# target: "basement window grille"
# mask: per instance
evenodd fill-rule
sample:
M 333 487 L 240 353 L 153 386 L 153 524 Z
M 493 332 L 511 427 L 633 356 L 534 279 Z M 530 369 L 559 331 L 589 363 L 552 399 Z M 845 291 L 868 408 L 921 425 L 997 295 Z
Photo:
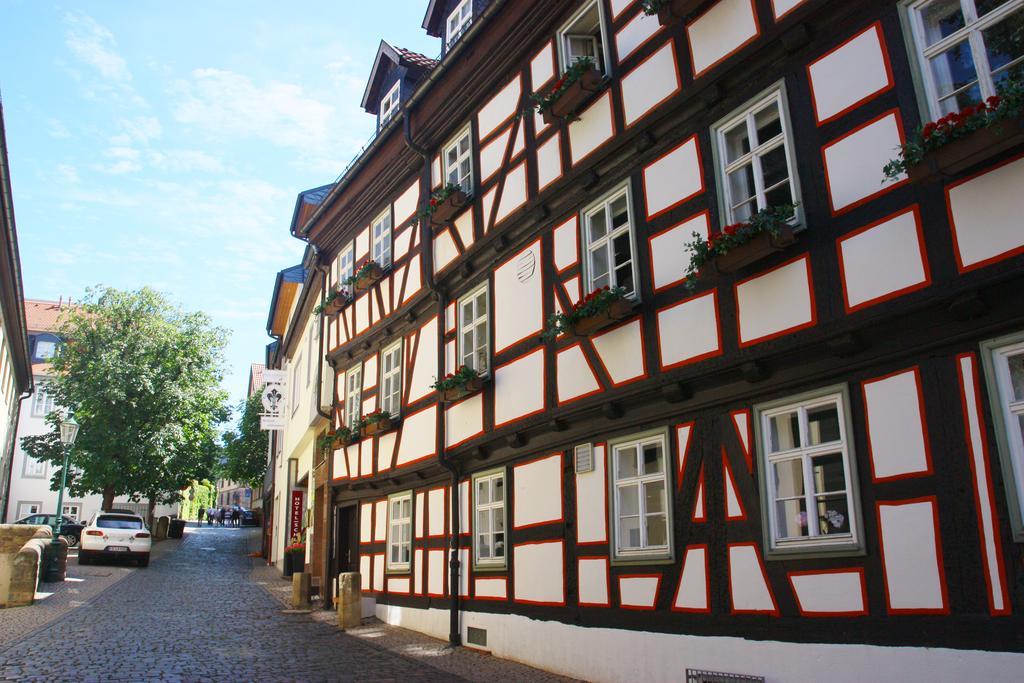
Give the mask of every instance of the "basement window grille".
M 687 669 L 686 676 L 686 683 L 765 683 L 765 677 L 740 674 L 734 674 L 701 670 Z
M 592 472 L 594 469 L 594 464 L 592 444 L 588 443 L 575 446 L 574 450 L 575 464 L 575 470 L 577 474 Z
M 467 643 L 480 647 L 487 647 L 487 630 L 481 628 L 469 626 L 467 629 Z

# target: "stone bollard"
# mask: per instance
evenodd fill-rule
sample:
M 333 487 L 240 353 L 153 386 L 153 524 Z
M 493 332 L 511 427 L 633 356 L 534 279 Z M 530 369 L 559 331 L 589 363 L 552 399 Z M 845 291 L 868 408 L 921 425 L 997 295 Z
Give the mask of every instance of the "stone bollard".
M 293 609 L 310 609 L 310 604 L 309 598 L 311 574 L 306 572 L 297 572 L 292 575 L 292 599 L 291 603 Z
M 153 540 L 161 540 L 166 539 L 170 520 L 169 517 L 162 516 L 157 519 L 153 535 Z
M 337 610 L 337 623 L 342 630 L 346 630 L 359 627 L 361 623 L 362 612 L 361 595 L 361 575 L 357 572 L 348 572 L 338 575 L 338 590 L 335 599 Z

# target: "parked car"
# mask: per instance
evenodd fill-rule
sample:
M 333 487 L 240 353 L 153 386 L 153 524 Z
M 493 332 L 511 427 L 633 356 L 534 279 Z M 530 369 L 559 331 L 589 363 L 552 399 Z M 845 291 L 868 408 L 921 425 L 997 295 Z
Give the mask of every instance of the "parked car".
M 69 547 L 74 547 L 79 543 L 84 525 L 78 522 L 69 516 L 63 514 L 59 534 L 66 539 Z M 42 513 L 27 516 L 14 522 L 16 524 L 39 525 L 48 526 L 52 528 L 55 517 L 53 514 L 40 514 Z
M 244 508 L 241 508 L 241 513 L 240 524 L 243 526 L 258 526 L 259 522 L 253 510 Z
M 142 517 L 132 514 L 97 512 L 83 530 L 79 555 L 79 564 L 84 565 L 100 558 L 120 558 L 136 560 L 140 567 L 146 567 L 149 563 L 152 539 L 149 531 Z

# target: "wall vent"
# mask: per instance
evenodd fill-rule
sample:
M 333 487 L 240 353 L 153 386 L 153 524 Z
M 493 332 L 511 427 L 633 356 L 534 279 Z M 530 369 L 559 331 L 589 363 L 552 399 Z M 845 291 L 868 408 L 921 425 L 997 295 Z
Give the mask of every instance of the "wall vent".
M 485 629 L 469 626 L 467 629 L 467 643 L 480 647 L 487 647 L 487 630 Z
M 592 444 L 588 443 L 575 446 L 574 450 L 575 466 L 576 473 L 579 474 L 590 472 L 594 470 L 594 461 Z
M 687 669 L 686 676 L 686 683 L 765 683 L 765 678 L 760 676 L 737 674 L 699 670 Z

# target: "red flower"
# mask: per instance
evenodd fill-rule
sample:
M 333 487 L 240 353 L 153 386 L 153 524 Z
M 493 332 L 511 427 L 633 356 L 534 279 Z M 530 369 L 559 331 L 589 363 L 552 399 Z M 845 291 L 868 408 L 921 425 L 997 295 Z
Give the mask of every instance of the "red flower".
M 1001 103 L 1001 97 L 997 95 L 988 98 L 985 103 L 990 110 L 998 108 Z
M 924 140 L 928 140 L 934 134 L 938 127 L 937 123 L 931 122 L 925 125 L 922 132 L 922 136 Z
M 723 227 L 723 233 L 730 236 L 735 235 L 741 224 L 733 224 Z
M 431 198 L 430 201 L 430 206 L 435 207 L 436 207 L 438 202 L 436 198 Z
M 567 76 L 564 76 L 558 80 L 553 87 L 553 90 L 558 90 L 562 88 L 565 84 L 567 80 Z

